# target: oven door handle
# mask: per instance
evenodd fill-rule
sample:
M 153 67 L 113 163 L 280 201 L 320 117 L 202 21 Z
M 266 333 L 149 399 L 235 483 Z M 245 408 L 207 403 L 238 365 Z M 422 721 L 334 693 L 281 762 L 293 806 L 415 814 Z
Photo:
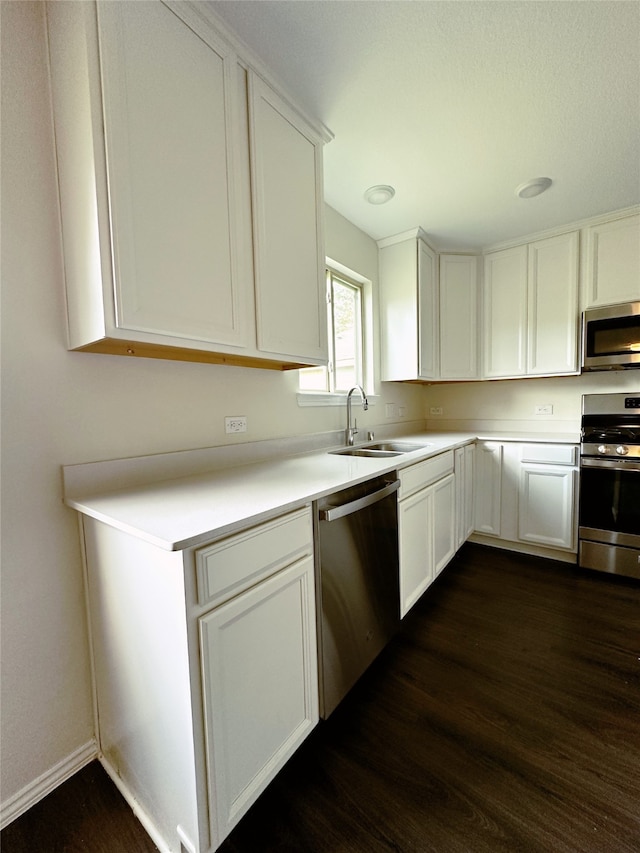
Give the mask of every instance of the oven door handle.
M 614 459 L 610 460 L 597 458 L 582 457 L 580 463 L 580 468 L 599 468 L 603 469 L 629 472 L 634 471 L 640 471 L 640 461 L 635 461 L 631 460 L 625 461 Z

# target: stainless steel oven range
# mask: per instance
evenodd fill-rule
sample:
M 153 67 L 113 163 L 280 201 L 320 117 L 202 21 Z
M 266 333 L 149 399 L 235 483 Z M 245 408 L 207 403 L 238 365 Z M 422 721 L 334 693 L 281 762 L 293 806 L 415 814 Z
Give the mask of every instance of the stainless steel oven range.
M 640 579 L 640 390 L 634 394 L 617 393 L 583 395 L 582 402 L 578 566 Z

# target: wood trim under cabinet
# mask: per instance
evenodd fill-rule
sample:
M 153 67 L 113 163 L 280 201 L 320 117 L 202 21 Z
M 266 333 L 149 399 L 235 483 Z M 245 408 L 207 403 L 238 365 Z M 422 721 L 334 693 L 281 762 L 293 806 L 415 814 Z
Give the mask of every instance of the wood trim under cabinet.
M 231 354 L 225 354 L 196 349 L 161 345 L 109 338 L 104 338 L 93 343 L 80 347 L 76 347 L 72 351 L 157 359 L 259 368 L 274 370 L 287 370 L 305 368 L 310 364 L 294 362 L 289 363 L 276 360 Z

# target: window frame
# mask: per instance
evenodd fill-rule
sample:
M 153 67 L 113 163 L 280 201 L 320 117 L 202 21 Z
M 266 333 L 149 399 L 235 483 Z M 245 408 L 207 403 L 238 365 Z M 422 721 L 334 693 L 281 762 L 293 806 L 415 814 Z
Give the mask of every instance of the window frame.
M 354 358 L 354 384 L 364 385 L 364 346 L 363 329 L 364 325 L 363 314 L 363 285 L 327 266 L 326 275 L 327 291 L 328 335 L 329 359 L 327 367 L 328 393 L 347 393 L 352 385 L 347 388 L 340 388 L 338 384 L 338 363 L 336 340 L 337 336 L 335 306 L 335 293 L 336 283 L 351 290 L 356 294 L 354 301 L 356 307 L 354 320 L 356 344 Z
M 329 361 L 334 363 L 333 371 L 328 364 L 324 368 L 326 381 L 324 390 L 302 389 L 299 381 L 297 398 L 299 406 L 330 405 L 343 405 L 348 390 L 335 390 L 335 375 L 333 306 L 330 296 L 332 282 L 334 278 L 348 286 L 355 288 L 359 294 L 359 310 L 357 319 L 360 342 L 357 358 L 360 376 L 356 383 L 362 385 L 370 401 L 374 394 L 374 367 L 373 288 L 372 281 L 330 258 L 326 258 L 325 268 L 326 276 L 327 331 L 329 354 Z

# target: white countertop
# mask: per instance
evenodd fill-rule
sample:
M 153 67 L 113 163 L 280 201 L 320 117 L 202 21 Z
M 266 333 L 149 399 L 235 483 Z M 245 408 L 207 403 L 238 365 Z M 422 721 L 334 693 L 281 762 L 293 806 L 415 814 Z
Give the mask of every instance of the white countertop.
M 423 433 L 400 436 L 394 440 L 426 445 L 422 449 L 391 457 L 374 458 L 337 455 L 325 449 L 186 476 L 100 493 L 66 496 L 67 505 L 91 517 L 167 550 L 180 550 L 205 543 L 384 473 L 396 470 L 479 439 L 577 443 L 577 435 L 554 435 L 513 434 Z

